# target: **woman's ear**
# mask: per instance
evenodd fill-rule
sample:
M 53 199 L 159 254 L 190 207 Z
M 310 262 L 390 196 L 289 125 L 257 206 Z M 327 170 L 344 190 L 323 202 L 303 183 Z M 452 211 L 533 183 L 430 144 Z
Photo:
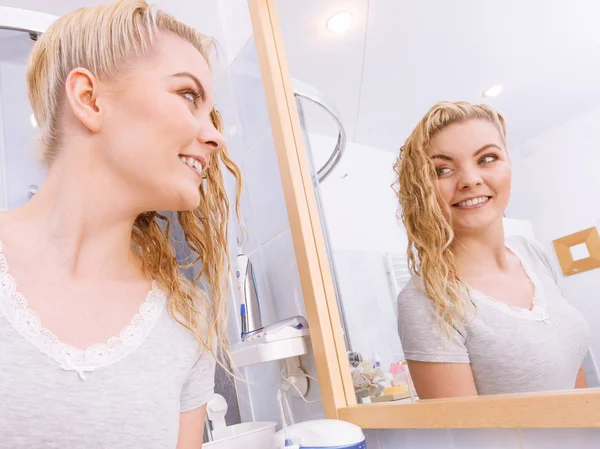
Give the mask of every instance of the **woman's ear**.
M 97 96 L 99 84 L 95 77 L 89 70 L 82 68 L 75 68 L 68 74 L 65 84 L 66 97 L 73 113 L 77 118 L 90 132 L 95 133 L 100 132 L 102 116 L 101 111 L 97 103 Z

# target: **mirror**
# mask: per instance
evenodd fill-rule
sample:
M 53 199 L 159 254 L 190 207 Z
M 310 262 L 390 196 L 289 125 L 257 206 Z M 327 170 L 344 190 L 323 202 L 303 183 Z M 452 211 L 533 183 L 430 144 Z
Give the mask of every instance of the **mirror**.
M 35 35 L 28 32 L 0 29 L 0 186 L 0 208 L 10 209 L 22 205 L 34 194 L 44 175 L 43 170 L 35 160 L 35 149 L 34 145 L 37 134 L 37 128 L 27 96 L 25 73 L 27 59 L 33 47 Z
M 593 56 L 600 47 L 600 36 L 594 20 L 600 7 L 588 0 L 582 8 L 568 8 L 564 0 L 496 3 L 470 1 L 455 5 L 440 0 L 423 4 L 374 0 L 343 5 L 313 0 L 300 4 L 278 0 L 277 7 L 320 212 L 358 401 L 362 403 L 507 393 L 525 393 L 600 386 L 594 356 L 600 349 L 599 316 L 596 301 L 600 287 L 597 241 L 600 215 L 597 205 L 600 183 L 595 167 L 599 137 L 595 124 L 600 114 L 600 63 Z M 399 186 L 406 226 L 397 217 L 399 198 L 392 187 L 398 180 L 395 165 L 403 176 Z M 429 131 L 409 136 L 427 114 Z M 439 105 L 437 114 L 429 109 L 440 101 L 452 102 Z M 318 179 L 323 166 L 329 170 L 325 179 Z

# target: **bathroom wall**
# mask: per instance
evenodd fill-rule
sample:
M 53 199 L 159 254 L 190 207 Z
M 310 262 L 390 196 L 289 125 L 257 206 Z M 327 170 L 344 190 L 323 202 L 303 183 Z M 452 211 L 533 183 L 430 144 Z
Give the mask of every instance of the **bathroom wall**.
M 513 170 L 513 191 L 518 191 L 520 195 L 513 195 L 508 210 L 511 216 L 517 217 L 524 216 L 535 217 L 532 221 L 535 233 L 558 268 L 560 267 L 551 241 L 569 234 L 595 226 L 600 230 L 600 203 L 598 199 L 600 184 L 597 168 L 600 163 L 600 130 L 597 125 L 600 118 L 600 105 L 587 111 L 567 122 L 533 138 L 517 148 L 512 148 Z M 564 277 L 559 269 L 561 287 L 565 295 L 586 317 L 592 329 L 600 329 L 600 269 Z M 594 331 L 591 349 L 596 361 L 600 356 L 600 334 Z
M 390 185 L 396 180 L 393 168 L 397 155 L 392 152 L 348 141 L 344 155 L 334 170 L 320 185 L 320 189 L 326 218 L 331 235 L 331 247 L 341 250 L 366 250 L 383 252 L 402 253 L 406 251 L 407 239 L 397 219 L 397 199 Z M 309 141 L 315 165 L 318 169 L 333 151 L 337 139 L 320 134 L 310 133 L 309 127 Z
M 586 449 L 595 449 L 600 435 L 600 429 L 457 429 L 433 429 L 403 430 L 366 431 L 368 449 L 512 449 L 563 449 L 567 448 Z
M 249 13 L 247 0 L 219 0 L 218 4 L 219 6 L 221 21 L 221 25 L 224 32 L 224 36 L 222 46 L 226 51 L 226 57 L 228 66 L 235 60 L 240 52 L 247 42 L 252 36 L 253 32 Z
M 231 157 L 241 166 L 246 185 L 241 200 L 241 215 L 247 231 L 247 239 L 242 242 L 242 249 L 250 259 L 255 271 L 263 325 L 296 315 L 306 316 L 285 203 L 254 42 L 251 38 L 242 48 L 218 82 L 216 104 L 223 115 L 226 124 L 225 132 Z M 240 369 L 245 381 L 236 381 L 242 420 L 279 421 L 276 399 L 276 394 L 282 383 L 281 372 L 283 365 L 277 361 Z M 308 404 L 292 397 L 292 408 L 296 421 L 324 416 L 318 383 L 311 381 L 311 385 L 307 400 L 316 403 Z M 238 294 L 234 287 L 230 313 L 235 317 L 230 334 L 233 343 L 238 342 L 240 330 L 236 312 L 239 308 Z M 238 225 L 231 228 L 230 249 L 232 261 L 237 254 L 237 239 L 242 240 L 244 234 Z M 301 358 L 302 365 L 309 375 L 317 377 L 313 355 L 309 354 Z M 234 201 L 235 189 L 232 176 L 226 176 L 229 197 Z M 237 222 L 232 214 L 232 223 Z

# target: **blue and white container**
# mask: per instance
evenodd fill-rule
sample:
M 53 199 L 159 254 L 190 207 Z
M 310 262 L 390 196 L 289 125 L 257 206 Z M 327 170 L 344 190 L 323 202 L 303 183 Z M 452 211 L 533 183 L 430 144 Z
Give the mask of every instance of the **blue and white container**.
M 295 448 L 306 449 L 366 449 L 366 440 L 361 428 L 355 425 L 344 421 L 336 420 L 313 420 L 299 423 L 287 426 L 287 435 L 289 439 L 286 442 L 286 436 L 283 429 L 275 434 L 273 447 L 277 449 Z

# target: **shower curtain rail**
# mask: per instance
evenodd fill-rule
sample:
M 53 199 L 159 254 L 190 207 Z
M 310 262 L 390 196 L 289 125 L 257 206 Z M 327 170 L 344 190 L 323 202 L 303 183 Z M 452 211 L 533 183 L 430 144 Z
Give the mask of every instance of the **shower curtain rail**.
M 322 182 L 332 172 L 341 159 L 345 151 L 347 138 L 345 129 L 336 108 L 326 102 L 317 90 L 307 85 L 296 80 L 293 80 L 294 93 L 298 107 L 301 108 L 298 99 L 305 99 L 323 108 L 333 119 L 338 127 L 338 136 L 336 145 L 333 151 L 327 160 L 317 172 L 317 181 Z

